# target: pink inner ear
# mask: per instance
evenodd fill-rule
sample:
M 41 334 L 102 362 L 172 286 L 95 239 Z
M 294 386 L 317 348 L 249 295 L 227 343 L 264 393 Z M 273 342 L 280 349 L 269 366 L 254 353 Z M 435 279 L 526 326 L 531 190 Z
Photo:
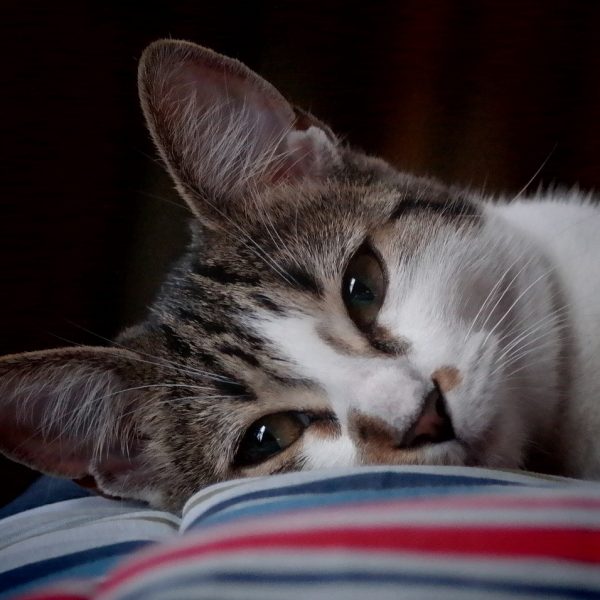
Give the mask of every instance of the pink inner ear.
M 209 50 L 188 43 L 163 41 L 151 46 L 145 53 L 140 66 L 140 88 L 144 109 L 155 140 L 173 175 L 187 186 L 198 187 L 222 194 L 248 191 L 245 188 L 322 175 L 327 161 L 333 154 L 333 141 L 315 124 L 304 130 L 296 127 L 296 112 L 275 88 L 237 61 L 223 57 Z M 300 119 L 300 127 L 306 128 L 306 119 Z
M 207 145 L 221 146 L 222 157 L 198 148 L 199 157 L 216 159 L 226 166 L 230 160 L 232 165 L 239 168 L 245 164 L 256 163 L 271 156 L 273 160 L 273 167 L 264 173 L 265 184 L 277 181 L 284 176 L 290 177 L 295 170 L 304 174 L 307 169 L 300 166 L 314 149 L 306 147 L 301 153 L 287 148 L 287 139 L 294 128 L 295 114 L 292 108 L 276 90 L 240 64 L 229 60 L 220 60 L 209 54 L 197 58 L 192 62 L 182 64 L 171 73 L 171 102 L 180 106 L 190 106 L 191 99 L 200 123 L 204 120 L 204 129 L 196 139 Z
M 27 465 L 35 469 L 50 474 L 70 478 L 76 478 L 81 477 L 89 473 L 91 451 L 76 443 L 71 440 L 58 436 L 52 439 L 45 439 L 32 428 L 22 426 L 17 423 L 1 419 L 0 424 L 0 449 L 12 459 Z
M 249 119 L 255 122 L 256 133 L 267 138 L 278 138 L 285 132 L 292 129 L 296 118 L 293 108 L 273 87 L 238 62 L 230 59 L 222 59 L 211 53 L 200 57 L 192 62 L 181 65 L 179 69 L 172 72 L 176 80 L 181 77 L 183 88 L 178 88 L 184 98 L 189 97 L 189 89 L 194 91 L 198 109 L 210 111 L 212 106 L 225 106 L 231 114 L 247 112 Z
M 129 444 L 126 452 L 119 443 L 114 447 L 105 449 L 98 457 L 94 456 L 93 444 L 57 433 L 55 437 L 43 437 L 33 429 L 14 424 L 4 426 L 0 423 L 0 448 L 15 461 L 23 463 L 39 471 L 65 478 L 78 479 L 86 478 L 93 473 L 100 474 L 108 480 L 117 479 L 138 466 L 138 458 L 141 447 L 137 443 Z
M 135 423 L 124 415 L 132 415 L 131 407 L 138 401 L 131 389 L 138 390 L 139 382 L 134 385 L 127 379 L 135 375 L 136 356 L 125 350 L 110 348 L 93 348 L 79 347 L 52 350 L 2 357 L 0 361 L 0 451 L 9 458 L 42 472 L 71 479 L 78 479 L 91 475 L 100 479 L 104 489 L 112 482 L 131 479 L 131 471 L 142 468 L 140 459 L 143 443 L 135 434 Z

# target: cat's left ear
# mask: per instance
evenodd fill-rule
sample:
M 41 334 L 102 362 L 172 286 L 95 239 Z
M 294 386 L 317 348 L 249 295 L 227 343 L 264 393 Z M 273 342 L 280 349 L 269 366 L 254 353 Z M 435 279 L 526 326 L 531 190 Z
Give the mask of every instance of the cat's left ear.
M 75 480 L 89 487 L 94 487 L 109 495 L 143 499 L 148 498 L 153 463 L 147 454 L 148 437 L 145 433 L 143 415 L 151 413 L 154 386 L 144 385 L 154 380 L 148 366 L 129 351 L 115 348 L 80 347 L 59 349 L 0 357 L 0 452 L 10 458 L 45 473 Z
M 285 182 L 291 183 L 327 177 L 339 162 L 338 142 L 329 129 L 307 113 L 292 107 L 273 86 L 239 62 L 186 41 L 162 40 L 152 44 L 144 51 L 139 68 L 139 91 L 143 109 L 152 136 L 179 190 L 199 218 L 209 225 L 225 213 L 233 213 L 232 205 L 253 196 L 253 192 Z

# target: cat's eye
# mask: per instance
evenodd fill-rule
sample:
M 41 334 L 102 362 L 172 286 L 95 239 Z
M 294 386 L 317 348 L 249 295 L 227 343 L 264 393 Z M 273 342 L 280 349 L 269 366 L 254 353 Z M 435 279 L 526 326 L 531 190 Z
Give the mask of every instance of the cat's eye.
M 348 313 L 350 317 L 361 330 L 368 329 L 375 320 L 384 300 L 386 288 L 386 281 L 383 269 L 380 261 L 371 248 L 367 245 L 363 245 L 354 255 L 348 264 L 343 277 L 342 288 L 342 297 Z
M 235 466 L 243 467 L 258 464 L 277 454 L 299 439 L 311 422 L 311 418 L 306 414 L 294 411 L 288 411 L 265 416 L 253 423 L 246 431 L 239 446 L 234 462 Z

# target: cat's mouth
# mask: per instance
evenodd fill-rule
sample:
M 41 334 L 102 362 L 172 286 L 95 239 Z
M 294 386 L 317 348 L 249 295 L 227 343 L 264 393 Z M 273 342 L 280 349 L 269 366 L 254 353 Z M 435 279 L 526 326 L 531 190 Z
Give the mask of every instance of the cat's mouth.
M 438 442 L 450 441 L 456 438 L 456 434 L 449 409 L 448 403 L 443 393 L 437 388 L 436 388 L 439 393 L 436 399 L 435 408 L 436 413 L 441 422 L 439 432 L 438 434 L 439 438 Z

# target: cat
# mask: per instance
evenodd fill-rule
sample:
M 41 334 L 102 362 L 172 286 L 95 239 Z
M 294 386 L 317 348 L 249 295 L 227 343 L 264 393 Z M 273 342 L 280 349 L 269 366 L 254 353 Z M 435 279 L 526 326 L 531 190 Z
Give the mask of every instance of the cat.
M 0 452 L 43 472 L 69 478 L 109 496 L 138 499 L 176 512 L 198 488 L 223 480 L 295 470 L 373 464 L 477 465 L 491 468 L 532 469 L 586 478 L 600 478 L 600 455 L 596 432 L 600 427 L 600 266 L 600 211 L 593 198 L 573 190 L 506 202 L 400 172 L 385 162 L 349 148 L 320 120 L 287 102 L 274 87 L 239 62 L 188 42 L 162 39 L 145 49 L 139 65 L 139 95 L 149 131 L 176 187 L 194 215 L 190 247 L 169 274 L 145 321 L 124 331 L 111 347 L 75 347 L 6 356 L 0 360 Z

